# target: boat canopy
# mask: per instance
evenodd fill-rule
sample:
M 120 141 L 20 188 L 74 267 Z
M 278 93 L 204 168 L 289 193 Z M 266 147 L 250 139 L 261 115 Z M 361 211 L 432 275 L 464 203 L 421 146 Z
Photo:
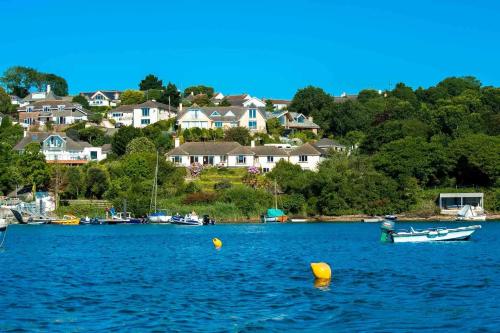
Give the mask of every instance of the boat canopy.
M 267 216 L 270 217 L 278 217 L 285 216 L 285 214 L 282 210 L 278 209 L 268 209 L 267 212 Z

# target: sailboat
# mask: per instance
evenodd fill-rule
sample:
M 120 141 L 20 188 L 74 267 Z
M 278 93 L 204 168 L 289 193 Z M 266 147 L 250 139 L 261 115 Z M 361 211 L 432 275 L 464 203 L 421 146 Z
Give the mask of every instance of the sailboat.
M 280 209 L 278 209 L 277 196 L 277 182 L 275 178 L 274 187 L 274 204 L 275 202 L 274 208 L 267 209 L 267 210 L 266 214 L 261 215 L 261 219 L 262 223 L 273 222 L 285 222 L 289 219 L 288 218 L 284 212 Z
M 486 219 L 486 215 L 484 214 L 482 209 L 478 207 L 475 208 L 470 205 L 466 205 L 458 212 L 456 220 L 459 221 L 485 221 Z
M 150 212 L 147 218 L 150 223 L 171 223 L 172 216 L 167 215 L 166 211 L 157 210 L 157 198 L 158 176 L 158 170 L 159 156 L 157 151 L 156 166 L 151 198 L 150 205 Z

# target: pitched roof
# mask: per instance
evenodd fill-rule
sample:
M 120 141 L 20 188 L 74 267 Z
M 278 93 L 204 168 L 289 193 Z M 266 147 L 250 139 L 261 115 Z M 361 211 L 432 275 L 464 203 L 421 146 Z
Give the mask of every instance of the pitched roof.
M 118 100 L 115 98 L 115 94 L 118 94 L 118 98 L 120 97 L 121 93 L 121 91 L 113 90 L 97 90 L 99 91 L 89 92 L 81 92 L 80 95 L 82 95 L 90 99 L 92 96 L 98 92 L 102 93 L 105 97 L 111 100 Z
M 284 104 L 289 105 L 291 102 L 291 100 L 277 99 L 266 99 L 266 101 L 269 100 L 274 104 Z
M 231 102 L 231 101 L 236 100 L 246 100 L 250 98 L 250 95 L 246 94 L 242 94 L 240 95 L 229 95 L 225 96 L 226 99 Z
M 292 156 L 304 155 L 317 156 L 321 155 L 321 153 L 319 150 L 309 143 L 305 143 L 291 151 L 290 154 Z
M 29 102 L 43 100 L 60 100 L 63 98 L 62 97 L 55 95 L 53 91 L 48 92 L 44 91 L 40 91 L 42 92 L 34 92 L 29 94 L 22 99 L 25 102 Z
M 230 152 L 236 148 L 241 147 L 240 143 L 234 142 L 186 142 L 178 147 L 166 153 L 167 156 L 178 155 L 226 155 Z
M 41 143 L 49 137 L 53 135 L 57 135 L 61 137 L 66 142 L 66 146 L 67 150 L 82 150 L 86 147 L 92 147 L 88 142 L 82 141 L 76 141 L 70 138 L 64 133 L 59 133 L 53 132 L 55 133 L 45 132 L 30 132 L 17 143 L 12 149 L 17 151 L 24 150 L 25 147 L 32 142 Z
M 288 153 L 283 149 L 279 148 L 275 146 L 257 146 L 250 148 L 257 156 L 288 156 Z
M 134 109 L 149 108 L 157 108 L 161 110 L 168 110 L 169 106 L 165 104 L 158 102 L 150 100 L 146 101 L 146 102 L 139 104 L 121 105 L 115 108 L 108 111 L 108 113 L 119 112 L 133 112 Z M 177 108 L 170 106 L 170 110 L 173 112 L 178 112 Z
M 327 138 L 323 138 L 319 140 L 314 144 L 317 148 L 325 148 L 336 147 L 340 147 L 345 148 L 346 146 Z
M 243 146 L 239 145 L 241 146 L 235 148 L 228 153 L 228 155 L 254 155 L 254 153 L 249 147 Z

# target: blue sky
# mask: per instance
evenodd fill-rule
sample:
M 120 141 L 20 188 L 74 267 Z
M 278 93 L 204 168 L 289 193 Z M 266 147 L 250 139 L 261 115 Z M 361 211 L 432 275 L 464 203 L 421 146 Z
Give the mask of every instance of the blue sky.
M 415 87 L 433 85 L 446 76 L 475 75 L 486 85 L 500 85 L 499 1 L 326 1 L 322 0 L 286 1 L 261 0 L 245 1 L 167 1 L 112 1 L 0 0 L 0 20 L 3 33 L 0 49 L 0 72 L 13 65 L 32 66 L 43 72 L 52 72 L 67 79 L 71 93 L 101 89 L 137 88 L 138 83 L 147 73 L 154 73 L 165 81 L 172 81 L 181 89 L 193 84 L 207 84 L 226 94 L 246 92 L 259 97 L 291 98 L 297 89 L 309 85 L 319 86 L 333 94 L 354 93 L 364 88 L 386 89 L 400 81 Z

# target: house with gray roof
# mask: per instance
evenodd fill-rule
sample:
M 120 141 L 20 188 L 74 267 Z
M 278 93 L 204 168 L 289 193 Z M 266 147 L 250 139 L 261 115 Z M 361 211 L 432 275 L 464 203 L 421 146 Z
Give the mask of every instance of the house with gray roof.
M 180 167 L 188 167 L 194 163 L 199 163 L 208 167 L 213 166 L 234 168 L 237 167 L 258 167 L 264 172 L 268 172 L 272 170 L 279 161 L 283 160 L 300 165 L 303 169 L 310 170 L 316 170 L 320 159 L 321 153 L 315 148 L 309 144 L 294 148 L 288 149 L 281 148 L 274 145 L 256 146 L 253 140 L 250 146 L 243 146 L 236 142 L 187 142 L 181 145 L 179 139 L 175 139 L 175 148 L 166 153 L 165 158 Z
M 80 104 L 62 100 L 39 100 L 25 105 L 18 108 L 19 123 L 24 127 L 43 126 L 50 122 L 56 125 L 65 125 L 72 124 L 79 121 L 86 121 L 88 118 L 88 113 Z
M 80 95 L 85 97 L 88 101 L 90 106 L 109 106 L 113 107 L 118 105 L 121 101 L 120 100 L 121 91 L 113 90 L 99 90 L 92 92 L 81 92 Z
M 307 117 L 301 113 L 293 112 L 285 110 L 281 110 L 283 111 L 267 112 L 266 115 L 267 119 L 277 118 L 282 126 L 285 128 L 285 133 L 293 133 L 299 131 L 310 131 L 316 134 L 321 127 L 314 123 L 312 117 Z
M 248 128 L 250 132 L 266 132 L 266 116 L 265 112 L 262 108 L 250 107 L 234 106 L 222 107 L 219 106 L 215 107 L 191 107 L 178 112 L 177 123 L 182 129 L 198 127 L 198 128 L 213 129 L 225 129 L 233 127 L 244 127 Z
M 89 142 L 73 140 L 64 133 L 34 132 L 25 132 L 24 137 L 14 146 L 13 150 L 22 153 L 28 144 L 33 143 L 40 145 L 41 152 L 45 155 L 47 163 L 57 164 L 74 165 L 84 164 L 93 161 L 100 161 L 106 158 L 110 147 L 93 147 Z
M 347 147 L 333 140 L 327 138 L 323 138 L 314 143 L 315 144 L 313 145 L 321 151 L 322 151 L 324 155 L 326 155 L 332 152 L 347 152 Z
M 140 104 L 126 105 L 122 105 L 107 112 L 107 118 L 115 121 L 113 122 L 128 126 L 132 126 L 138 128 L 142 128 L 155 123 L 161 120 L 167 120 L 176 117 L 178 110 L 174 107 L 151 100 Z

